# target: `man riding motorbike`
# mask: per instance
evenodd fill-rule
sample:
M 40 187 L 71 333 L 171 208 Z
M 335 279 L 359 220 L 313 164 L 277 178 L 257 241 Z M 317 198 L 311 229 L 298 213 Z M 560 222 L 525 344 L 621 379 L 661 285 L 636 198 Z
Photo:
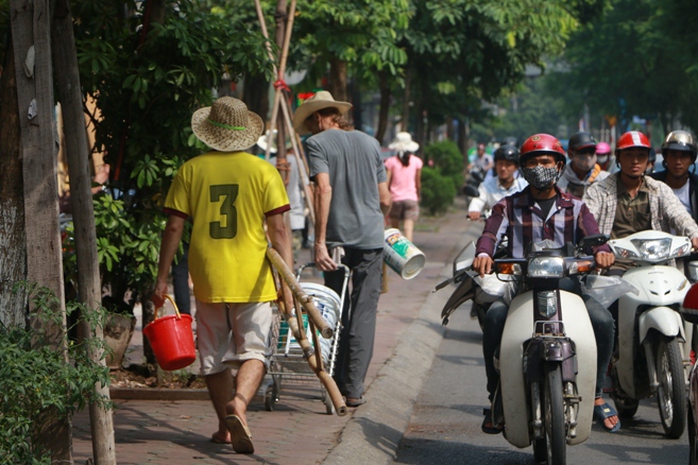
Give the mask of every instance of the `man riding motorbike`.
M 663 165 L 665 171 L 652 173 L 651 177 L 667 184 L 674 192 L 694 220 L 698 220 L 698 176 L 695 172 L 695 164 L 698 153 L 698 149 L 691 133 L 687 131 L 678 130 L 670 133 L 662 145 Z M 684 264 L 687 269 L 689 261 L 698 259 L 695 254 L 684 260 Z M 688 270 L 684 268 L 684 272 L 688 275 Z
M 605 179 L 609 174 L 607 171 L 603 170 L 597 162 L 596 150 L 597 144 L 592 135 L 586 132 L 578 132 L 571 137 L 569 141 L 568 153 L 570 161 L 564 168 L 560 179 L 557 186 L 564 191 L 581 198 L 588 187 L 595 182 Z
M 593 185 L 586 192 L 583 199 L 596 220 L 601 233 L 610 235 L 611 239 L 622 238 L 639 231 L 652 230 L 671 232 L 691 238 L 694 249 L 698 248 L 698 226 L 674 192 L 668 185 L 645 175 L 651 146 L 647 137 L 639 131 L 630 131 L 621 136 L 616 147 L 616 163 L 620 166 L 620 171 Z M 617 263 L 610 273 L 620 275 L 628 268 L 627 264 Z
M 483 276 L 492 272 L 494 252 L 497 244 L 506 233 L 508 240 L 508 256 L 512 258 L 524 258 L 527 244 L 546 239 L 553 241 L 557 247 L 563 247 L 569 242 L 578 243 L 581 238 L 598 233 L 598 226 L 585 204 L 579 199 L 562 192 L 556 185 L 565 163 L 565 152 L 557 138 L 546 134 L 537 134 L 525 140 L 520 151 L 520 172 L 530 185 L 522 191 L 499 201 L 494 207 L 477 244 L 476 256 L 472 265 L 473 270 Z M 620 422 L 616 413 L 602 398 L 602 390 L 608 365 L 612 354 L 614 329 L 612 316 L 607 309 L 588 296 L 584 297 L 597 344 L 597 377 L 594 406 L 594 416 L 608 431 L 615 432 L 620 428 Z M 507 306 L 502 299 L 493 303 L 484 318 L 483 339 L 483 351 L 488 381 L 489 402 L 493 401 L 500 375 L 495 368 L 493 359 L 500 342 L 508 310 Z M 606 245 L 594 248 L 594 256 L 598 267 L 607 268 L 613 264 L 615 258 Z M 485 412 L 482 429 L 486 434 L 498 434 L 504 426 L 493 424 L 491 410 Z M 566 285 L 581 294 L 579 280 L 568 278 Z
M 512 145 L 502 145 L 495 152 L 494 157 L 497 176 L 490 178 L 478 186 L 479 196 L 472 199 L 468 208 L 468 218 L 471 220 L 478 220 L 483 212 L 492 208 L 502 198 L 522 190 L 527 184 L 523 178 L 514 176 L 519 167 L 519 152 L 518 148 Z

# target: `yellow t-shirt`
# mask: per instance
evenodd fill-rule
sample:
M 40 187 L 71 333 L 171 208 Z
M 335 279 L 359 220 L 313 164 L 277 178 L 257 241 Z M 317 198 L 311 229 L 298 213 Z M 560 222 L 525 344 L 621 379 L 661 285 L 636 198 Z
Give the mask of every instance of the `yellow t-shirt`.
M 189 253 L 189 269 L 194 285 L 194 294 L 199 301 L 210 303 L 228 302 L 233 303 L 270 301 L 276 299 L 276 291 L 266 253 L 268 244 L 264 229 L 264 217 L 290 210 L 288 197 L 282 180 L 276 168 L 264 160 L 244 152 L 211 152 L 196 157 L 188 161 L 179 169 L 167 196 L 164 209 L 167 213 L 192 218 L 193 223 Z

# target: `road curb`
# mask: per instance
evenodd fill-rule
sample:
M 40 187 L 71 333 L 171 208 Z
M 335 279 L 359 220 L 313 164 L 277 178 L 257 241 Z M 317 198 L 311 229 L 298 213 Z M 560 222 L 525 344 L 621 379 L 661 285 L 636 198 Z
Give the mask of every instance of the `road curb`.
M 337 444 L 322 463 L 326 464 L 351 463 L 392 464 L 395 458 L 398 446 L 408 425 L 414 404 L 421 390 L 423 383 L 431 368 L 434 356 L 440 345 L 445 329 L 441 324 L 440 311 L 450 294 L 448 288 L 436 293 L 429 293 L 416 318 L 405 331 L 391 356 L 379 371 L 367 390 L 368 402 L 357 410 L 344 428 Z M 480 237 L 468 229 L 453 249 L 451 256 L 455 255 L 470 241 Z M 452 274 L 450 261 L 439 273 L 444 279 Z

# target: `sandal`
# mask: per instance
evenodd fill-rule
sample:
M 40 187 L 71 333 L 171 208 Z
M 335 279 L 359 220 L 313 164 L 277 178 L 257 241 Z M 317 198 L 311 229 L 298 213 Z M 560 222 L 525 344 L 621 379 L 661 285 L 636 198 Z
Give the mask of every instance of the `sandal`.
M 611 428 L 607 427 L 604 420 L 614 416 L 618 416 L 616 410 L 607 403 L 600 405 L 595 405 L 593 411 L 593 418 L 607 431 L 611 433 L 615 433 L 620 429 L 621 425 L 620 418 L 619 418 L 617 423 Z
M 241 454 L 250 454 L 254 453 L 254 447 L 252 441 L 252 436 L 248 427 L 242 423 L 241 419 L 236 415 L 228 415 L 225 419 L 226 426 L 231 434 L 231 441 L 234 451 Z
M 346 397 L 345 404 L 348 408 L 349 407 L 355 408 L 366 403 L 366 399 L 362 396 L 358 398 Z
M 484 433 L 489 434 L 500 434 L 504 429 L 502 425 L 494 425 L 492 418 L 492 413 L 490 408 L 484 408 L 483 411 L 484 418 L 481 425 L 481 429 Z

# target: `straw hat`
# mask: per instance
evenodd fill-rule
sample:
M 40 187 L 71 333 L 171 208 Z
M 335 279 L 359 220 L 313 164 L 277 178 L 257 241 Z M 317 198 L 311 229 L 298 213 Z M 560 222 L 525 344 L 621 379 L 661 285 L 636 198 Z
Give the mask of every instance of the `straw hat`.
M 399 152 L 410 152 L 415 153 L 419 148 L 419 144 L 413 141 L 410 133 L 406 132 L 398 132 L 396 136 L 392 143 L 389 144 L 388 148 L 391 150 L 395 150 Z
M 264 124 L 260 116 L 248 110 L 246 105 L 240 100 L 225 96 L 214 101 L 211 107 L 205 107 L 193 112 L 191 123 L 192 129 L 197 138 L 213 149 L 226 152 L 245 150 L 255 144 L 262 132 Z
M 267 130 L 264 135 L 260 136 L 256 143 L 262 151 L 266 152 L 268 145 L 268 141 L 270 137 L 270 132 L 271 131 Z M 274 129 L 273 134 L 271 137 L 271 146 L 269 150 L 270 153 L 273 154 L 277 153 L 276 141 L 276 137 L 278 133 L 278 129 Z
M 339 101 L 335 101 L 330 92 L 322 90 L 318 92 L 314 95 L 302 103 L 297 109 L 293 118 L 293 125 L 296 132 L 300 135 L 310 134 L 304 125 L 305 120 L 314 113 L 325 108 L 337 108 L 341 114 L 346 113 L 352 107 L 351 103 Z

